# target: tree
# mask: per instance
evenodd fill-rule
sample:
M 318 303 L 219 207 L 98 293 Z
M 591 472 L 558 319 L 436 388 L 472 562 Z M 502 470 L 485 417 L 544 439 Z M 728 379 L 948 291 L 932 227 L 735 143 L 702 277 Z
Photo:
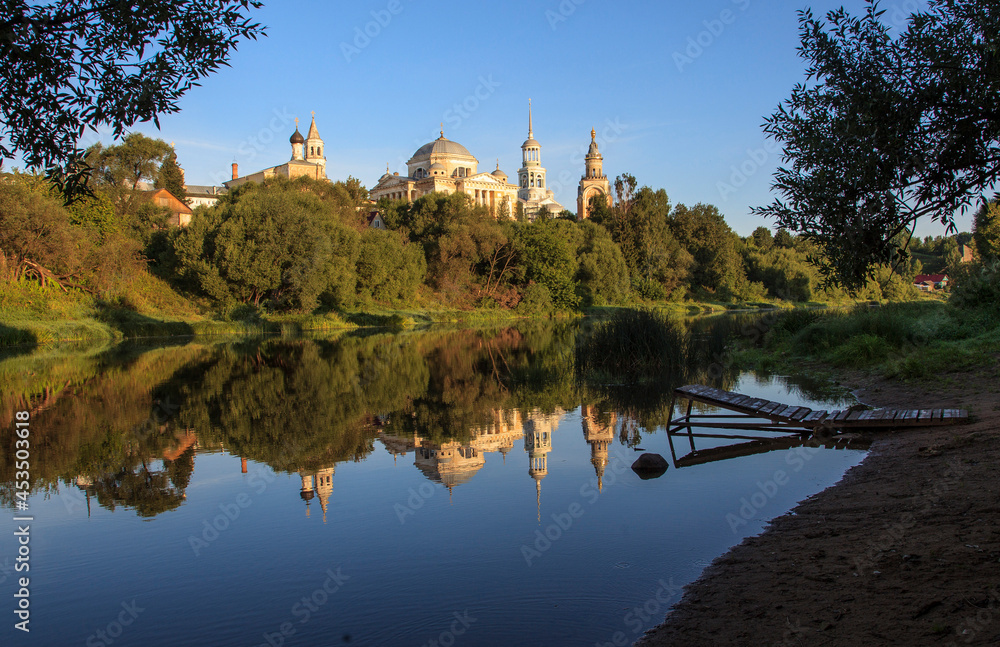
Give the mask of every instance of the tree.
M 198 213 L 188 227 L 177 230 L 172 239 L 172 251 L 176 266 L 176 275 L 215 300 L 227 305 L 237 302 L 259 304 L 266 301 L 278 308 L 312 311 L 323 298 L 338 306 L 354 293 L 359 234 L 337 222 L 330 206 L 313 193 L 302 190 L 296 182 L 272 177 L 262 184 L 248 183 L 227 194 L 216 206 Z
M 59 201 L 50 196 L 47 187 L 31 187 L 31 176 L 0 176 L 0 255 L 5 256 L 16 280 L 26 276 L 36 277 L 43 286 L 50 280 L 59 285 L 79 283 L 84 257 L 89 247 L 81 231 L 70 224 L 70 217 Z
M 800 56 L 808 61 L 807 82 L 795 86 L 790 97 L 765 121 L 765 133 L 784 144 L 784 160 L 791 165 L 777 169 L 772 187 L 783 197 L 754 211 L 816 242 L 823 253 L 813 258 L 826 281 L 859 291 L 880 265 L 898 265 L 907 254 L 895 237 L 924 217 L 939 222 L 954 232 L 954 215 L 1000 178 L 1000 127 L 996 106 L 1000 104 L 1000 56 L 996 56 L 1000 19 L 995 3 L 984 0 L 930 0 L 926 11 L 913 14 L 904 32 L 894 38 L 875 0 L 869 0 L 863 17 L 853 17 L 842 8 L 827 14 L 828 25 L 807 11 L 800 11 Z
M 174 150 L 163 140 L 150 138 L 140 133 L 131 133 L 118 145 L 106 147 L 99 143 L 88 148 L 85 154 L 86 163 L 91 168 L 89 186 L 97 187 L 105 191 L 113 203 L 120 218 L 125 219 L 135 215 L 139 206 L 145 199 L 139 188 L 142 183 L 151 184 L 159 180 L 161 167 Z M 183 198 L 183 192 L 178 197 Z
M 103 125 L 109 126 L 117 139 L 136 123 L 153 121 L 159 127 L 158 116 L 179 111 L 178 100 L 193 86 L 227 62 L 240 41 L 264 35 L 265 29 L 245 15 L 263 4 L 254 0 L 138 0 L 130 3 L 117 0 L 63 0 L 41 4 L 17 0 L 0 4 L 0 133 L 0 161 L 20 153 L 28 167 L 46 169 L 68 197 L 80 195 L 87 175 L 77 144 L 86 129 L 96 130 Z
M 176 153 L 172 149 L 163 159 L 158 171 L 154 185 L 156 189 L 163 188 L 182 201 L 186 202 L 185 182 L 183 173 L 177 163 Z
M 794 238 L 787 229 L 782 228 L 774 235 L 774 245 L 778 247 L 789 249 L 794 248 L 795 244 L 795 240 Z
M 750 237 L 753 243 L 760 249 L 765 252 L 770 250 L 774 245 L 775 241 L 770 229 L 764 226 L 760 226 L 754 230 Z
M 986 205 L 982 206 L 976 214 L 974 225 L 973 236 L 976 250 L 980 257 L 985 260 L 1000 259 L 1000 203 L 994 201 Z
M 741 292 L 746 280 L 745 270 L 737 246 L 740 242 L 739 238 L 729 227 L 716 207 L 699 203 L 691 208 L 679 203 L 672 212 L 672 232 L 683 248 L 693 256 L 694 262 L 691 272 L 691 287 L 695 289 L 701 288 L 725 298 L 742 297 Z
M 357 289 L 359 297 L 366 302 L 373 300 L 390 304 L 403 303 L 413 298 L 417 289 L 422 282 L 426 271 L 426 261 L 421 247 L 404 239 L 399 232 L 369 228 L 361 234 L 357 264 Z

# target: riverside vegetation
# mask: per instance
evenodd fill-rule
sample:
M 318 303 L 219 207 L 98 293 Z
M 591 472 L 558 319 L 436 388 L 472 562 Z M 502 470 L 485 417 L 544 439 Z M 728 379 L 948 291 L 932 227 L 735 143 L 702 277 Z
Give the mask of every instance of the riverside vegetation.
M 377 205 L 389 230 L 368 228 L 368 191 L 354 177 L 342 182 L 274 178 L 237 187 L 211 208 L 198 207 L 188 227 L 168 228 L 166 209 L 155 206 L 140 189 L 142 181 L 182 194 L 182 179 L 173 150 L 163 142 L 132 133 L 118 147 L 93 146 L 87 153 L 92 194 L 65 206 L 55 186 L 40 176 L 16 172 L 0 175 L 0 344 L 36 343 L 62 339 L 215 333 L 270 332 L 437 321 L 474 321 L 581 312 L 593 307 L 642 305 L 693 311 L 749 306 L 846 303 L 859 299 L 881 301 L 914 298 L 910 279 L 923 268 L 958 267 L 958 245 L 971 243 L 971 233 L 912 242 L 915 255 L 905 263 L 886 269 L 853 296 L 840 289 L 821 286 L 820 276 L 807 259 L 818 252 L 808 239 L 761 227 L 745 238 L 735 234 L 714 205 L 671 205 L 665 190 L 640 187 L 630 174 L 617 178 L 614 205 L 595 204 L 593 219 L 578 222 L 570 215 L 535 220 L 496 218 L 463 195 L 428 194 L 411 203 L 383 201 Z

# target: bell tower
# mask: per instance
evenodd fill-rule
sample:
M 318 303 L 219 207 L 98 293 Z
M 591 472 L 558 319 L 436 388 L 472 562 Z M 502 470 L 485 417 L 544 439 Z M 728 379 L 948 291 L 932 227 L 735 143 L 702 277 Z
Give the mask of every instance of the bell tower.
M 596 142 L 596 130 L 592 129 L 591 133 L 592 139 L 585 161 L 585 172 L 580 182 L 578 192 L 577 218 L 580 220 L 591 216 L 590 202 L 592 197 L 603 195 L 609 207 L 612 203 L 610 184 L 603 171 L 603 158 Z
M 315 117 L 315 113 L 313 110 L 311 124 L 304 143 L 304 157 L 305 161 L 315 163 L 320 167 L 319 172 L 319 178 L 326 178 L 326 158 L 324 154 L 324 143 L 319 134 L 316 126 Z
M 528 138 L 522 145 L 522 166 L 518 172 L 519 187 L 518 198 L 523 201 L 541 201 L 547 196 L 546 187 L 546 169 L 540 164 L 540 143 L 534 139 L 531 106 L 531 102 L 529 98 L 529 123 Z

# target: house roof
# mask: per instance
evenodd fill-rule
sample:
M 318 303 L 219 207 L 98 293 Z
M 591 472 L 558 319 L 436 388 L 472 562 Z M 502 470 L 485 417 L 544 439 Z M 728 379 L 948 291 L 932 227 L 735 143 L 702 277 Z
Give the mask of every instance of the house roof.
M 939 283 L 948 280 L 948 276 L 945 274 L 931 274 L 927 275 L 921 274 L 923 275 L 917 275 L 914 279 L 914 283 L 917 284 L 928 282 L 933 283 Z
M 189 206 L 175 196 L 165 188 L 148 191 L 143 192 L 149 196 L 151 200 L 162 198 L 166 198 L 169 203 L 169 208 L 173 213 L 189 214 L 193 213 Z

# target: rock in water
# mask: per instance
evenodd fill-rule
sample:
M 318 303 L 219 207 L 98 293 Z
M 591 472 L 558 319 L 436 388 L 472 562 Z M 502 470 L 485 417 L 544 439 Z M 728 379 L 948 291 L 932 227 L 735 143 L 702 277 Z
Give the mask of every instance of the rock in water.
M 668 468 L 668 463 L 661 455 L 654 453 L 642 453 L 636 460 L 631 467 L 634 472 L 643 480 L 657 478 L 664 474 Z

